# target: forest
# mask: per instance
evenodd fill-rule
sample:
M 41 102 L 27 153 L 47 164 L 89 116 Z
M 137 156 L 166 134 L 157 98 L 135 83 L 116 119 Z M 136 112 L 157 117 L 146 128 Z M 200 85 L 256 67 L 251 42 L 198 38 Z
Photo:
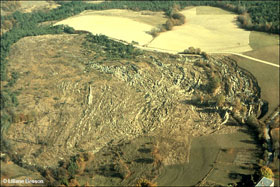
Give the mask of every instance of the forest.
M 240 21 L 242 27 L 247 29 L 279 34 L 279 1 L 198 1 L 145 1 L 145 3 L 138 1 L 113 1 L 96 4 L 91 4 L 80 1 L 75 1 L 69 2 L 57 1 L 61 6 L 55 9 L 48 11 L 38 11 L 30 13 L 22 13 L 16 10 L 13 14 L 5 16 L 1 16 L 1 27 L 8 27 L 8 31 L 4 33 L 1 33 L 1 81 L 6 81 L 7 83 L 4 89 L 1 89 L 1 135 L 4 128 L 7 128 L 12 121 L 13 108 L 18 104 L 16 97 L 17 93 L 10 91 L 18 76 L 13 76 L 13 73 L 8 73 L 6 69 L 7 61 L 6 57 L 8 56 L 11 45 L 18 41 L 20 39 L 27 36 L 34 36 L 46 34 L 74 33 L 74 29 L 67 26 L 47 26 L 39 25 L 39 23 L 48 21 L 61 20 L 80 13 L 85 10 L 102 10 L 115 8 L 120 9 L 140 10 L 163 11 L 169 16 L 175 4 L 178 9 L 182 9 L 187 6 L 196 6 L 203 5 L 219 7 L 239 14 L 238 20 Z M 122 50 L 123 51 L 132 51 L 133 47 L 120 45 Z M 107 47 L 108 51 L 112 52 L 111 47 Z M 112 46 L 119 45 L 113 42 Z
M 116 59 L 121 58 L 130 59 L 135 58 L 135 56 L 142 54 L 141 50 L 138 49 L 134 47 L 130 44 L 125 44 L 109 39 L 107 36 L 103 35 L 92 35 L 90 32 L 85 38 L 85 42 L 83 42 L 84 47 L 85 47 L 88 49 L 93 49 L 97 50 L 101 47 L 105 52 L 106 50 L 106 56 L 110 58 L 111 59 Z M 97 44 L 98 46 L 94 45 Z

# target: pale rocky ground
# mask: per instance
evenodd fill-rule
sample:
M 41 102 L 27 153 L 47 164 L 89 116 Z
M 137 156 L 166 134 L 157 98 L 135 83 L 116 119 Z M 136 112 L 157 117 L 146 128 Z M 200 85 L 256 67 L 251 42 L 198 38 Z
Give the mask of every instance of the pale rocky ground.
M 10 151 L 9 155 L 19 162 L 26 168 L 56 168 L 59 161 L 69 159 L 69 157 L 81 152 L 91 152 L 95 154 L 95 160 L 87 166 L 87 174 L 94 177 L 95 184 L 105 184 L 104 181 L 109 181 L 107 175 L 129 172 L 123 170 L 131 169 L 132 174 L 122 182 L 120 178 L 113 177 L 111 184 L 135 184 L 135 180 L 139 177 L 156 177 L 159 168 L 158 159 L 165 166 L 189 162 L 191 138 L 213 134 L 232 134 L 241 128 L 225 125 L 226 114 L 230 114 L 230 121 L 234 121 L 232 115 L 232 106 L 236 99 L 240 97 L 242 103 L 249 111 L 242 118 L 246 118 L 250 112 L 256 113 L 259 102 L 257 95 L 258 89 L 252 77 L 238 68 L 230 59 L 221 55 L 212 56 L 209 61 L 197 56 L 188 56 L 170 55 L 161 53 L 147 52 L 133 59 L 105 60 L 99 61 L 95 59 L 96 51 L 85 51 L 81 46 L 83 35 L 63 35 L 49 35 L 23 38 L 13 46 L 10 58 L 9 71 L 19 72 L 20 77 L 13 89 L 20 91 L 19 98 L 20 103 L 16 112 L 24 115 L 35 114 L 35 120 L 13 123 L 7 134 L 6 138 Z M 81 18 L 87 18 L 96 23 L 107 22 L 100 28 L 92 27 L 96 30 L 113 38 L 121 39 L 129 42 L 138 41 L 134 36 L 140 36 L 139 44 L 144 44 L 152 38 L 146 32 L 157 24 L 137 19 L 139 13 L 128 13 L 126 17 L 122 17 L 120 10 L 112 10 L 105 13 L 95 13 L 93 18 L 90 12 L 84 12 L 84 15 L 73 18 L 78 30 L 83 30 L 87 23 L 76 19 Z M 209 81 L 205 71 L 211 67 L 222 80 L 222 86 L 216 94 L 225 94 L 227 104 L 222 108 L 196 105 L 192 103 L 193 96 L 199 94 L 204 96 L 208 95 L 205 90 Z M 244 39 L 244 48 L 236 47 L 229 43 L 228 47 L 237 50 L 247 50 L 245 33 L 240 33 Z M 13 163 L 8 163 L 5 175 L 17 177 L 16 172 L 12 174 Z M 123 35 L 121 31 L 124 27 L 119 27 L 121 21 L 133 28 L 126 28 L 129 34 Z M 196 23 L 193 9 L 186 13 Z M 206 62 L 207 67 L 202 68 L 195 64 L 200 61 Z M 218 20 L 208 16 L 204 21 L 213 20 L 213 24 Z M 33 176 L 28 171 L 19 171 L 27 175 Z M 154 153 L 155 147 L 158 149 L 157 158 Z M 141 15 L 152 17 L 148 12 Z M 196 24 L 192 24 L 193 29 L 198 28 Z M 228 15 L 227 19 L 233 19 L 232 15 Z M 42 177 L 37 173 L 33 177 Z M 226 34 L 219 33 L 226 39 Z M 209 27 L 207 33 L 214 29 Z M 232 39 L 232 44 L 238 41 Z M 145 158 L 150 155 L 153 159 Z M 116 170 L 112 171 L 111 164 Z M 212 39 L 216 37 L 212 32 Z M 231 90 L 227 87 L 232 84 Z
M 207 77 L 204 69 L 195 65 L 195 62 L 203 60 L 199 57 L 187 57 L 147 52 L 131 60 L 105 61 L 101 64 L 84 53 L 80 46 L 84 37 L 77 35 L 46 35 L 34 37 L 26 37 L 22 39 L 13 46 L 10 58 L 10 71 L 19 71 L 20 77 L 15 86 L 21 93 L 18 97 L 20 104 L 17 108 L 18 112 L 26 115 L 32 112 L 36 114 L 35 121 L 26 123 L 21 122 L 13 124 L 7 133 L 7 139 L 14 154 L 18 155 L 24 163 L 41 167 L 56 167 L 59 160 L 67 158 L 81 150 L 96 153 L 105 146 L 118 143 L 120 141 L 133 139 L 140 136 L 157 136 L 172 139 L 176 142 L 182 142 L 181 146 L 188 146 L 188 136 L 199 136 L 214 133 L 230 133 L 237 127 L 222 126 L 224 112 L 231 109 L 226 107 L 220 110 L 214 107 L 203 107 L 190 104 L 193 95 L 198 94 L 206 95 Z M 208 62 L 211 67 L 218 70 L 217 74 L 223 81 L 222 87 L 216 94 L 222 93 L 226 95 L 226 101 L 230 106 L 238 96 L 242 102 L 248 102 L 252 104 L 254 111 L 257 107 L 257 103 L 251 103 L 256 97 L 256 87 L 247 75 L 236 67 L 227 59 L 220 58 L 219 62 L 213 58 Z M 169 156 L 165 157 L 165 164 L 171 164 L 185 162 L 187 158 L 186 151 L 184 156 L 180 156 L 176 159 L 170 160 Z M 226 84 L 233 83 L 232 90 L 225 91 Z

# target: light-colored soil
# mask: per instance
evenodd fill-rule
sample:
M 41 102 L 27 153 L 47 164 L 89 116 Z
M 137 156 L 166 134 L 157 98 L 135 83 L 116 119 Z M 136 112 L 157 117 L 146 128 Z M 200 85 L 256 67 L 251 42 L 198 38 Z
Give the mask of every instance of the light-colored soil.
M 113 38 L 115 38 L 129 42 L 136 41 L 140 44 L 144 44 L 148 42 L 152 39 L 152 35 L 145 33 L 153 28 L 147 24 L 137 22 L 130 19 L 118 17 L 108 16 L 99 16 L 95 15 L 93 16 L 87 15 L 89 16 L 81 16 L 67 19 L 56 24 L 63 24 L 68 25 L 78 30 L 86 30 L 91 32 L 94 34 L 103 34 Z
M 249 38 L 250 32 L 239 28 L 236 23 L 236 17 L 237 15 L 229 13 L 218 8 L 210 7 L 193 7 L 195 8 L 186 9 L 180 12 L 186 16 L 186 23 L 181 26 L 174 27 L 172 31 L 164 32 L 157 37 L 147 47 L 169 50 L 177 52 L 180 52 L 191 46 L 198 47 L 207 52 L 243 52 L 252 50 L 249 44 Z M 164 17 L 162 12 L 153 13 L 148 11 L 135 12 L 130 10 L 124 10 L 112 9 L 114 10 L 96 11 L 86 11 L 80 14 L 57 23 L 58 24 L 66 24 L 78 30 L 86 30 L 91 32 L 94 34 L 103 34 L 116 39 L 123 40 L 127 42 L 137 41 L 141 45 L 147 44 L 148 42 L 152 40 L 152 36 L 147 33 L 158 25 L 162 24 L 167 20 Z
M 220 8 L 213 7 L 207 6 L 200 6 L 196 8 L 196 14 L 199 15 L 227 15 L 232 14 L 232 15 L 234 14 L 230 12 L 222 9 Z
M 27 13 L 29 13 L 36 10 L 43 9 L 54 9 L 61 5 L 59 5 L 54 2 L 50 1 L 20 1 L 21 5 L 20 11 Z
M 179 52 L 191 46 L 196 48 L 200 48 L 204 51 L 209 52 L 243 52 L 252 50 L 249 44 L 249 36 L 250 32 L 239 28 L 236 23 L 236 15 L 232 14 L 221 14 L 216 15 L 212 13 L 208 14 L 197 14 L 197 9 L 200 9 L 200 7 L 196 7 L 191 9 L 181 11 L 181 13 L 185 15 L 186 19 L 186 23 L 182 26 L 174 27 L 172 31 L 165 32 L 160 34 L 149 46 L 151 47 L 169 49 L 175 50 Z M 210 9 L 213 7 L 208 7 L 206 8 Z M 212 8 L 216 10 L 218 8 Z
M 99 0 L 101 1 L 97 0 L 95 1 L 85 1 L 88 3 L 94 4 L 98 4 L 104 2 L 104 1 Z
M 78 30 L 86 30 L 95 34 L 103 34 L 116 39 L 122 40 L 128 42 L 136 41 L 141 45 L 145 44 L 152 40 L 152 36 L 146 32 L 151 31 L 156 26 L 164 22 L 163 13 L 154 13 L 147 11 L 138 12 L 134 12 L 129 10 L 125 10 L 111 9 L 113 10 L 97 11 L 86 11 L 77 16 L 71 17 L 65 20 L 61 21 L 55 24 L 63 24 L 68 25 Z
M 164 15 L 164 12 L 160 12 L 144 11 L 137 11 L 118 9 L 108 9 L 110 10 L 94 11 L 85 11 L 81 14 L 79 15 L 93 15 L 112 16 L 126 18 L 128 18 L 138 22 L 147 24 L 155 27 L 157 26 L 165 23 L 167 19 Z

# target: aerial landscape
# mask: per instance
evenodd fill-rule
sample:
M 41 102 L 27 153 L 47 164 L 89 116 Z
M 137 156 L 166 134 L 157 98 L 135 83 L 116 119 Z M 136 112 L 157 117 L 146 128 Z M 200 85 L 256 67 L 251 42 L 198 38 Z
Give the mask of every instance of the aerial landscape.
M 1 186 L 187 186 L 279 186 L 280 175 L 279 130 L 280 123 L 279 80 L 279 1 L 141 1 L 43 1 L 1 1 L 1 166 Z

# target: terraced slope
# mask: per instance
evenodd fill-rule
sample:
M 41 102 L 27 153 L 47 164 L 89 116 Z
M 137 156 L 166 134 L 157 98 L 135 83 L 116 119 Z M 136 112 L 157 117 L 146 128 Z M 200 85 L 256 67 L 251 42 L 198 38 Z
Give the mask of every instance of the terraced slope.
M 84 170 L 75 173 L 81 185 L 90 182 L 91 184 L 104 185 L 108 177 L 113 180 L 113 184 L 135 184 L 138 177 L 150 176 L 151 180 L 156 178 L 160 167 L 189 162 L 189 149 L 191 137 L 202 136 L 215 133 L 228 133 L 235 132 L 239 127 L 222 125 L 229 120 L 242 122 L 252 113 L 257 113 L 259 103 L 258 86 L 250 75 L 237 67 L 234 61 L 226 60 L 222 62 L 217 57 L 212 57 L 208 60 L 198 56 L 184 56 L 150 52 L 142 52 L 132 59 L 126 58 L 111 58 L 107 56 L 103 46 L 95 44 L 90 49 L 83 46 L 85 35 L 65 35 L 48 35 L 23 38 L 13 46 L 11 51 L 9 72 L 18 72 L 19 78 L 12 89 L 19 92 L 18 98 L 20 102 L 14 114 L 15 118 L 14 122 L 5 134 L 5 142 L 9 149 L 7 154 L 16 162 L 24 167 L 42 171 L 50 183 L 55 182 L 44 172 L 46 168 L 57 169 L 59 164 L 80 153 L 90 153 L 96 155 L 95 165 L 91 167 L 91 161 L 87 162 Z M 239 112 L 235 103 L 238 99 L 243 109 Z M 213 78 L 220 80 L 219 84 L 213 89 Z M 219 106 L 218 96 L 224 96 L 223 105 Z M 120 156 L 116 157 L 104 157 L 103 153 L 109 155 L 114 153 Z M 141 150 L 130 154 L 126 154 L 128 150 Z M 105 167 L 106 163 L 115 163 L 113 170 L 110 165 Z M 138 138 L 143 137 L 142 143 L 136 143 Z M 96 180 L 89 180 L 89 176 L 94 176 Z M 146 164 L 154 164 L 149 167 L 145 167 Z M 131 155 L 136 159 L 131 161 Z M 57 182 L 59 178 L 53 176 Z M 123 164 L 118 160 L 124 160 Z

